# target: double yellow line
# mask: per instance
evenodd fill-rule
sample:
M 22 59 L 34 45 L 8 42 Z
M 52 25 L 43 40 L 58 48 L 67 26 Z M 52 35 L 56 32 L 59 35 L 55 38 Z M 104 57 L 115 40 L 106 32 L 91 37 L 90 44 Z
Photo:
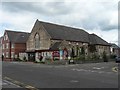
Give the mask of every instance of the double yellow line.
M 4 77 L 5 80 L 12 82 L 12 83 L 24 88 L 28 89 L 29 90 L 40 90 L 30 85 L 25 84 L 18 81 L 12 79 L 8 77 Z

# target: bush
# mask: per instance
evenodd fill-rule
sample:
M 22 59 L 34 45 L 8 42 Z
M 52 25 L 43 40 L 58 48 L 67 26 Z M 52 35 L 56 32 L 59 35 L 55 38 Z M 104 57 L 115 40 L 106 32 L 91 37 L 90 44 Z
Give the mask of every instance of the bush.
M 86 58 L 87 61 L 91 61 L 92 60 L 92 56 L 90 55 L 89 54 Z
M 74 60 L 85 60 L 85 55 L 81 55 L 78 57 L 74 58 Z
M 45 62 L 43 61 L 39 61 L 41 62 L 34 61 L 34 63 L 40 63 L 45 64 Z
M 99 60 L 99 56 L 94 53 L 92 56 L 92 60 Z
M 23 61 L 27 61 L 26 57 L 24 55 L 23 60 Z
M 18 57 L 13 59 L 16 61 L 23 61 Z
M 59 59 L 58 58 L 54 58 L 54 61 L 58 61 Z
M 116 57 L 116 55 L 112 55 L 114 54 L 110 55 L 110 57 L 111 59 L 115 59 Z
M 103 54 L 103 58 L 102 56 L 104 62 L 108 62 L 108 59 L 106 54 L 104 50 Z

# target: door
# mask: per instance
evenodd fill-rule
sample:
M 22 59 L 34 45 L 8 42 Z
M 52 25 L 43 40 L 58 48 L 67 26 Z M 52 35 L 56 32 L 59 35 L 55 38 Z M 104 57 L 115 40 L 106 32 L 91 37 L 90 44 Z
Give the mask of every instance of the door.
M 35 53 L 28 53 L 28 61 L 30 61 L 34 62 L 35 60 Z

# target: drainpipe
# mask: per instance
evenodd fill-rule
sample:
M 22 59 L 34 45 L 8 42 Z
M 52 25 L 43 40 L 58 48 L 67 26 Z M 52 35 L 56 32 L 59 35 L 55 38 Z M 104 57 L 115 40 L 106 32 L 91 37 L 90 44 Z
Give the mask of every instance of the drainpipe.
M 10 41 L 10 46 L 8 47 L 10 47 L 9 51 L 10 55 L 10 59 L 12 62 L 11 55 L 11 43 Z

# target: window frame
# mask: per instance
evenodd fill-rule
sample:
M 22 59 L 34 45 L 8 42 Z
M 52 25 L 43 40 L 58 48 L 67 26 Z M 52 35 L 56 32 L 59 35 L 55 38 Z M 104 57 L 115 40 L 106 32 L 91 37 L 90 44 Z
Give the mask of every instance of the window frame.
M 35 49 L 38 49 L 40 46 L 40 36 L 37 32 L 34 37 L 35 43 Z

